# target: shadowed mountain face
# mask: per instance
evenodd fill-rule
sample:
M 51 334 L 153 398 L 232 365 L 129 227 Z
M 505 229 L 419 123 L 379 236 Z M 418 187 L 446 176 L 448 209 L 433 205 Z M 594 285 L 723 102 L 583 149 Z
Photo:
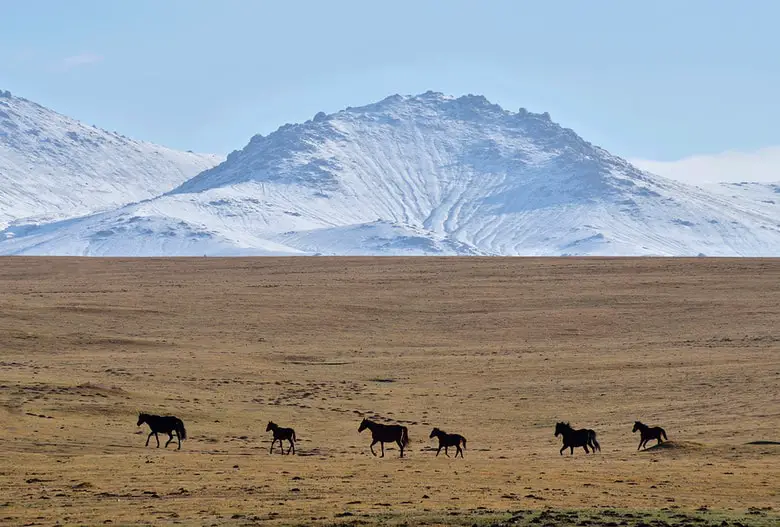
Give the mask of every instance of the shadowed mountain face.
M 393 96 L 375 104 L 327 115 L 319 114 L 305 123 L 285 126 L 266 137 L 256 136 L 240 151 L 231 153 L 225 162 L 190 179 L 156 199 L 74 221 L 32 228 L 22 226 L 6 231 L 0 253 L 129 255 L 240 254 L 459 254 L 522 255 L 780 255 L 780 226 L 764 209 L 645 173 L 553 122 L 547 114 L 507 111 L 479 96 L 450 97 L 430 92 L 414 97 Z

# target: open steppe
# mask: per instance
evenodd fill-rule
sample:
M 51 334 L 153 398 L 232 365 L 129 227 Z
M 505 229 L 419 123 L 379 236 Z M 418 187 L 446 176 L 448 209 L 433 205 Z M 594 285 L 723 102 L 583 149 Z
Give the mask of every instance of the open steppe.
M 780 259 L 643 259 L 407 258 L 103 259 L 0 258 L 0 524 L 158 524 L 213 525 L 345 523 L 463 524 L 499 522 L 587 525 L 768 525 L 780 520 L 780 445 L 748 443 L 780 440 Z M 358 435 L 358 423 L 365 414 L 407 425 L 412 441 L 406 459 L 388 445 L 384 460 L 370 455 L 368 431 Z M 182 417 L 189 435 L 181 450 L 144 447 L 148 428 L 135 426 L 139 410 Z M 560 456 L 553 430 L 558 419 L 596 430 L 603 452 Z M 468 437 L 464 460 L 435 456 L 429 433 L 433 425 Z M 297 429 L 299 456 L 269 455 L 268 420 Z M 673 444 L 637 453 L 638 436 L 630 431 L 635 420 L 664 426 Z

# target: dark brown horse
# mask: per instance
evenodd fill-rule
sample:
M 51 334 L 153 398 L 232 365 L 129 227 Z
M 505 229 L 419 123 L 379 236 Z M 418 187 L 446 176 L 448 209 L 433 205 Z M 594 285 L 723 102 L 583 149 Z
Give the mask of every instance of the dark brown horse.
M 408 431 L 407 427 L 399 425 L 387 425 L 363 419 L 357 431 L 361 432 L 366 429 L 370 429 L 372 436 L 372 441 L 370 448 L 373 455 L 376 456 L 373 446 L 378 442 L 381 444 L 381 457 L 384 457 L 384 442 L 394 442 L 398 444 L 400 451 L 400 457 L 404 457 L 404 449 L 409 443 Z
M 168 433 L 169 439 L 165 444 L 165 449 L 173 440 L 173 434 L 176 434 L 178 442 L 178 449 L 181 449 L 181 441 L 187 438 L 186 431 L 182 420 L 174 416 L 160 416 L 143 413 L 140 413 L 136 426 L 140 426 L 144 423 L 147 423 L 151 430 L 147 438 L 145 446 L 147 446 L 152 435 L 156 438 L 158 449 L 160 445 L 158 433 Z
M 428 438 L 438 437 L 439 443 L 436 455 L 437 457 L 443 447 L 445 450 L 445 455 L 449 458 L 448 448 L 454 446 L 456 449 L 455 457 L 457 457 L 459 452 L 462 459 L 463 457 L 463 452 L 461 448 L 461 443 L 464 449 L 466 446 L 466 439 L 462 435 L 456 434 L 449 434 L 437 428 L 433 428 Z
M 585 452 L 589 454 L 588 445 L 592 448 L 593 452 L 600 451 L 600 446 L 596 438 L 596 432 L 590 429 L 573 429 L 568 422 L 560 422 L 556 424 L 555 432 L 555 436 L 562 435 L 563 445 L 560 451 L 561 456 L 566 448 L 570 448 L 572 456 L 575 447 L 580 447 L 584 448 Z
M 637 451 L 644 447 L 646 448 L 646 442 L 656 439 L 659 445 L 663 442 L 662 439 L 669 441 L 663 428 L 657 426 L 651 427 L 645 425 L 639 421 L 635 421 L 632 431 L 633 434 L 639 429 L 641 439 Z
M 269 453 L 272 453 L 275 442 L 278 440 L 282 454 L 285 454 L 282 441 L 285 440 L 289 441 L 290 447 L 287 452 L 287 454 L 295 454 L 295 446 L 294 444 L 296 439 L 295 432 L 292 428 L 283 428 L 274 423 L 269 421 L 266 431 L 273 431 L 273 439 Z

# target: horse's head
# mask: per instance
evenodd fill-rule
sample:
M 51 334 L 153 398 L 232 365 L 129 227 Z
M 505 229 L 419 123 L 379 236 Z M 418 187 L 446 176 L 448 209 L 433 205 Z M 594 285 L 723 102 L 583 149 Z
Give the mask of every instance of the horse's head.
M 555 437 L 557 437 L 560 435 L 564 434 L 565 431 L 570 428 L 568 424 L 569 423 L 559 422 L 556 424 L 555 433 Z
M 266 431 L 270 431 L 276 428 L 277 426 L 276 424 L 270 421 L 269 421 L 267 425 Z
M 638 421 L 635 421 L 632 431 L 632 433 L 634 433 L 641 427 L 642 423 Z
M 148 416 L 146 415 L 148 414 L 140 413 L 139 412 L 139 417 L 137 422 L 137 426 L 141 426 L 146 420 Z
M 369 421 L 368 420 L 364 418 L 361 422 L 360 426 L 359 427 L 358 432 L 361 432 L 367 428 L 368 428 L 369 424 L 368 426 Z
M 437 428 L 433 428 L 429 436 L 429 438 L 433 438 L 439 435 L 442 432 Z

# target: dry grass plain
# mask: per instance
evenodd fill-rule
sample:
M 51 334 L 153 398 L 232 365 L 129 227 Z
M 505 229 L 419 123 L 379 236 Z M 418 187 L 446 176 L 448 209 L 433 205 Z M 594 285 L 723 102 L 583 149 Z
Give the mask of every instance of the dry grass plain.
M 707 519 L 684 519 L 699 508 L 724 514 L 730 525 L 773 524 L 780 506 L 780 446 L 747 442 L 780 440 L 780 260 L 714 259 L 532 259 L 489 258 L 98 259 L 0 258 L 0 524 L 158 524 L 211 525 L 346 523 L 467 524 L 506 520 L 515 511 L 514 521 L 548 525 L 567 523 L 552 510 L 572 515 L 571 525 L 590 525 L 583 515 L 645 510 L 667 518 L 648 525 L 707 525 Z M 368 432 L 357 434 L 361 415 L 374 415 L 408 425 L 412 442 L 406 459 L 390 446 L 384 459 L 370 456 Z M 180 451 L 143 447 L 148 429 L 135 427 L 139 410 L 183 417 L 190 435 Z M 552 430 L 557 419 L 597 430 L 603 452 L 560 456 Z M 468 437 L 464 460 L 435 456 L 428 435 L 433 425 Z M 665 426 L 674 447 L 636 453 L 639 438 L 630 432 L 634 419 Z M 297 430 L 299 456 L 269 455 L 268 419 Z

